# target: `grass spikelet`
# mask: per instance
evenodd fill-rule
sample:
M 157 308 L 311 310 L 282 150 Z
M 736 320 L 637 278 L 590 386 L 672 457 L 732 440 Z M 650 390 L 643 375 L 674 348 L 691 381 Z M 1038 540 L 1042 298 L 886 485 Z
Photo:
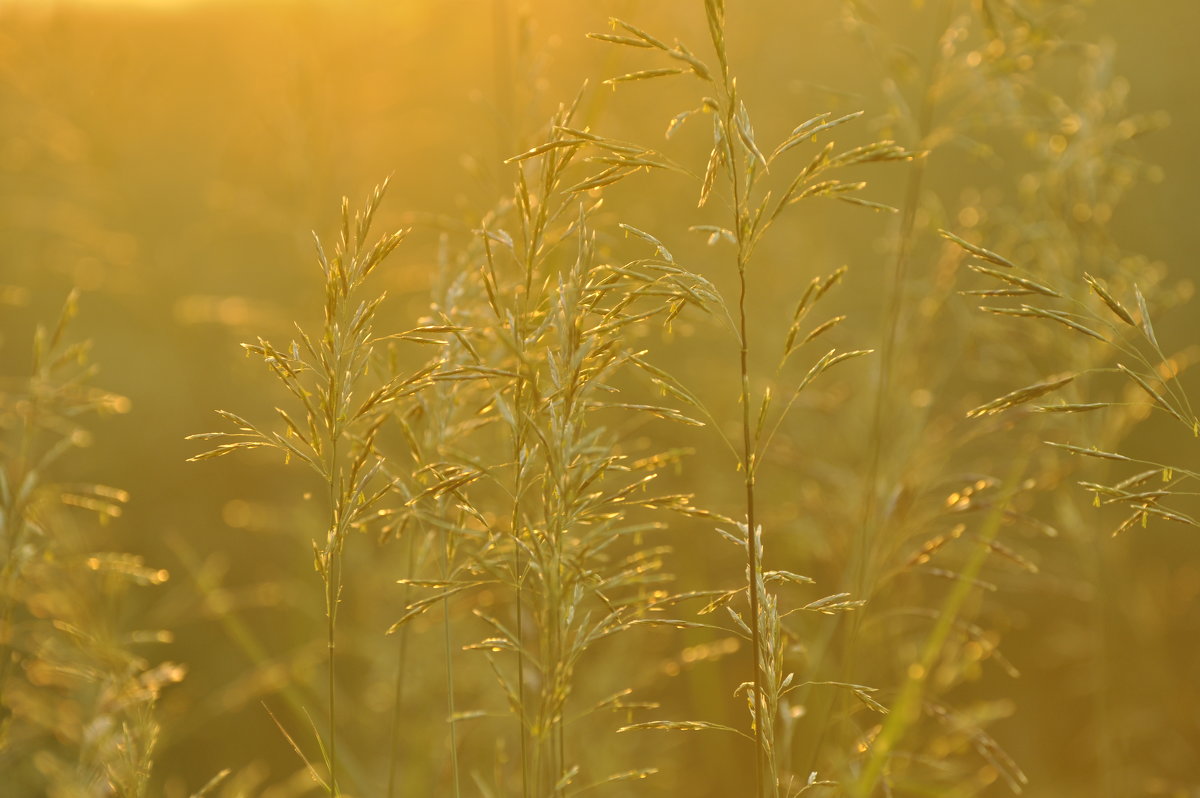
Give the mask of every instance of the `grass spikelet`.
M 1030 385 L 1016 390 L 969 411 L 967 415 L 972 418 L 995 414 L 1005 410 L 1031 401 L 1061 388 L 1069 384 L 1075 379 L 1075 375 L 1066 375 Z
M 375 437 L 393 402 L 428 385 L 429 368 L 367 391 L 367 379 L 377 343 L 373 323 L 383 296 L 364 299 L 360 293 L 369 276 L 405 237 L 406 231 L 385 234 L 372 245 L 366 239 L 387 184 L 377 187 L 361 211 L 351 213 L 348 199 L 343 201 L 339 238 L 331 256 L 318 242 L 318 259 L 325 281 L 324 324 L 318 336 L 300 331 L 308 361 L 295 343 L 287 355 L 262 339 L 255 345 L 245 345 L 248 352 L 261 356 L 266 366 L 300 405 L 307 435 L 285 410 L 278 411 L 286 426 L 283 433 L 262 429 L 230 413 L 221 414 L 238 425 L 239 431 L 218 436 L 233 440 L 190 459 L 199 461 L 241 449 L 263 447 L 278 449 L 289 459 L 293 454 L 314 469 L 326 483 L 328 520 L 326 532 L 313 541 L 315 564 L 323 584 L 326 620 L 327 664 L 328 739 L 321 744 L 328 776 L 322 783 L 330 796 L 340 795 L 337 736 L 336 626 L 343 585 L 342 555 L 350 531 L 361 528 L 387 492 L 386 483 L 381 489 Z M 367 392 L 365 401 L 356 404 L 354 395 Z M 214 435 L 208 432 L 192 439 L 210 439 Z M 412 333 L 400 333 L 400 337 L 411 341 Z
M 1010 269 L 1016 270 L 1015 264 L 999 254 L 985 248 L 969 242 L 957 235 L 947 230 L 938 230 L 939 234 L 968 253 L 987 262 Z
M 1115 315 L 1125 323 L 1131 326 L 1136 326 L 1134 319 L 1127 309 L 1114 297 L 1100 280 L 1085 272 L 1083 277 L 1093 291 Z

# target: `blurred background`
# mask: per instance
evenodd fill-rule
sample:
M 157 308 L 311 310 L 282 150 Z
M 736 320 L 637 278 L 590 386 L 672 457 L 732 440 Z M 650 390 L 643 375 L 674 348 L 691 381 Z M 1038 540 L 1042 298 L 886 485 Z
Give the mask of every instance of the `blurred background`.
M 0 5 L 0 274 L 4 378 L 28 373 L 32 328 L 52 321 L 73 286 L 83 293 L 73 335 L 93 339 L 98 385 L 130 399 L 130 410 L 93 424 L 93 443 L 66 464 L 63 479 L 89 479 L 124 488 L 132 497 L 122 518 L 97 530 L 96 549 L 132 552 L 171 574 L 167 583 L 126 596 L 118 612 L 128 628 L 170 630 L 171 641 L 138 649 L 147 660 L 182 663 L 188 676 L 161 695 L 153 795 L 185 796 L 228 767 L 241 795 L 315 795 L 301 763 L 262 705 L 311 750 L 305 710 L 319 715 L 322 605 L 309 542 L 322 526 L 306 476 L 264 455 L 186 464 L 201 447 L 184 436 L 216 428 L 218 407 L 265 418 L 279 398 L 276 384 L 238 345 L 261 336 L 284 344 L 294 323 L 319 321 L 322 290 L 310 232 L 333 236 L 343 194 L 357 204 L 384 178 L 392 178 L 376 228 L 414 228 L 379 278 L 390 328 L 407 330 L 428 310 L 440 246 L 460 247 L 483 214 L 511 191 L 514 172 L 501 161 L 537 142 L 551 113 L 588 81 L 579 124 L 658 147 L 668 119 L 696 104 L 695 91 L 666 80 L 612 91 L 602 79 L 650 66 L 641 53 L 584 38 L 616 16 L 707 54 L 702 3 L 644 2 L 301 0 L 11 0 Z M 998 720 L 989 730 L 1026 771 L 1032 796 L 1200 795 L 1200 537 L 1190 528 L 1159 524 L 1121 539 L 1117 577 L 1092 585 L 1075 567 L 1078 552 L 1110 546 L 1111 518 L 1085 517 L 1074 548 L 1026 541 L 1023 556 L 1041 564 L 1041 574 L 1004 573 L 986 625 L 1004 632 L 1006 655 L 1024 675 L 985 674 L 968 689 L 988 698 Z M 946 21 L 981 6 L 940 0 L 784 3 L 750 0 L 729 5 L 729 39 L 735 71 L 760 137 L 773 142 L 816 113 L 867 112 L 846 144 L 888 135 L 916 148 L 894 111 L 908 74 L 925 72 Z M 1193 50 L 1200 6 L 1189 3 L 1029 3 L 1035 16 L 1071 8 L 1065 36 L 1112 54 L 1104 68 L 1129 86 L 1121 113 L 1142 118 L 1148 133 L 1122 144 L 1120 157 L 1142 164 L 1098 224 L 1169 297 L 1186 297 L 1197 274 L 1195 130 L 1200 129 L 1200 89 Z M 768 546 L 783 567 L 836 584 L 843 562 L 835 504 L 850 517 L 861 496 L 872 366 L 854 365 L 804 409 L 819 421 L 810 435 L 799 421 L 781 458 L 770 517 L 808 531 Z M 790 314 L 795 295 L 815 275 L 851 266 L 839 302 L 852 318 L 838 333 L 848 347 L 880 347 L 897 217 L 829 203 L 798 215 L 762 252 L 761 324 Z M 977 228 L 1018 253 L 1030 218 L 1019 178 L 1055 162 L 1000 122 L 979 117 L 966 144 L 937 147 L 926 165 L 918 227 Z M 347 674 L 357 696 L 346 766 L 367 774 L 362 795 L 378 795 L 391 706 L 393 647 L 381 634 L 400 613 L 397 559 L 365 537 L 350 554 Z M 733 691 L 744 658 L 680 654 L 705 640 L 690 632 L 599 651 L 589 673 L 602 683 L 618 662 L 640 690 L 679 715 L 742 724 Z M 661 776 L 611 794 L 725 796 L 741 789 L 723 741 L 622 736 L 591 741 L 600 760 L 661 768 Z M 701 272 L 709 250 L 686 228 L 717 213 L 694 211 L 695 187 L 672 177 L 627 181 L 606 196 L 610 217 L 652 231 Z M 403 737 L 410 795 L 447 795 L 438 655 L 414 659 Z M 664 351 L 733 418 L 737 395 L 722 393 L 736 350 L 712 345 L 701 320 L 686 320 Z M 912 384 L 904 405 L 960 421 L 964 410 L 1032 380 L 994 371 L 981 378 Z M 736 473 L 719 448 L 682 430 L 675 442 L 698 451 L 676 479 L 712 506 L 736 507 Z M 688 540 L 711 533 L 684 525 L 669 567 L 690 587 L 737 579 L 740 565 Z M 1200 340 L 1195 307 L 1164 298 L 1158 337 L 1177 350 Z M 931 232 L 918 239 L 909 265 L 914 297 L 935 281 L 943 247 Z M 1196 445 L 1150 423 L 1137 439 L 1147 451 L 1195 465 Z M 900 372 L 934 371 L 949 358 L 987 359 L 988 347 L 941 352 L 927 341 Z M 872 170 L 870 198 L 901 205 L 907 173 L 898 167 Z M 1074 97 L 1081 68 L 1064 57 L 1034 79 Z M 682 132 L 671 153 L 702 168 L 710 135 L 699 126 Z M 484 670 L 464 678 L 459 706 L 497 704 Z M 1016 436 L 989 438 L 973 468 L 1000 471 Z M 1109 648 L 1095 649 L 1095 602 L 1107 602 Z M 464 746 L 502 756 L 482 731 L 465 733 Z M 1086 674 L 1103 655 L 1113 679 L 1098 687 Z M 917 312 L 901 317 L 910 342 L 926 336 Z M 1106 722 L 1114 730 L 1106 750 L 1084 740 Z M 968 321 L 931 337 L 952 340 L 974 334 Z M 878 26 L 874 53 L 852 21 Z M 917 447 L 928 467 L 942 455 L 897 439 L 891 448 Z M 1109 717 L 1094 715 L 1095 691 L 1106 692 Z M 995 778 L 978 790 L 999 795 L 1008 789 Z M 896 474 L 915 466 L 898 454 Z

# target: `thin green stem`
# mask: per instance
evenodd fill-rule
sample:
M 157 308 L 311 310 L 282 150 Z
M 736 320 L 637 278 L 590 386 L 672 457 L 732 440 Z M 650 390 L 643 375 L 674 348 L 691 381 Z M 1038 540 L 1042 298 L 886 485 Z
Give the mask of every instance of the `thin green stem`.
M 332 357 L 326 375 L 327 400 L 333 411 L 326 422 L 329 439 L 326 471 L 330 519 L 327 536 L 323 577 L 325 585 L 327 652 L 327 679 L 329 728 L 328 755 L 330 775 L 328 787 L 330 797 L 335 798 L 340 795 L 338 779 L 336 709 L 336 620 L 341 588 L 340 558 L 346 509 L 343 505 L 343 470 L 339 458 L 339 446 L 344 429 L 342 420 L 347 416 L 341 383 L 353 354 L 347 351 L 346 332 L 348 328 L 347 314 L 349 302 L 348 293 L 335 285 L 326 289 L 335 292 L 336 300 L 332 308 L 332 317 L 327 317 L 325 334 L 332 350 Z
M 517 687 L 519 708 L 518 717 L 520 736 L 521 768 L 521 786 L 523 798 L 530 798 L 529 757 L 529 733 L 526 715 L 524 628 L 523 564 L 521 553 L 521 498 L 523 489 L 524 413 L 523 405 L 524 381 L 521 370 L 524 353 L 523 309 L 517 315 L 516 328 L 513 332 L 518 356 L 517 371 L 518 375 L 514 388 L 513 460 L 515 472 L 514 477 L 513 502 L 510 525 L 513 542 L 513 564 L 515 584 L 515 630 L 517 646 Z
M 0 576 L 0 599 L 3 603 L 3 611 L 0 615 L 0 707 L 5 707 L 3 700 L 11 668 L 15 647 L 13 583 L 17 577 L 17 553 L 22 545 L 26 529 L 25 514 L 29 496 L 32 492 L 32 487 L 25 487 L 30 480 L 30 461 L 37 429 L 36 418 L 38 407 L 35 393 L 27 411 L 22 414 L 22 427 L 14 469 L 8 476 L 6 502 L 3 519 L 4 525 L 3 532 L 6 545 L 6 556 Z
M 755 492 L 755 466 L 752 425 L 750 416 L 749 357 L 746 304 L 747 288 L 746 270 L 739 253 L 739 307 L 740 359 L 743 447 L 742 465 L 744 477 L 747 525 L 747 557 L 753 657 L 753 727 L 755 748 L 754 791 L 755 796 L 763 796 L 764 746 L 762 736 L 761 634 L 759 626 L 760 606 L 758 591 L 759 571 Z
M 961 570 L 961 576 L 946 597 L 938 614 L 936 623 L 924 645 L 919 660 L 909 666 L 906 680 L 867 756 L 867 760 L 858 779 L 850 785 L 850 798 L 868 798 L 874 791 L 892 754 L 908 730 L 920 716 L 926 683 L 936 664 L 968 598 L 978 587 L 978 576 L 990 553 L 989 545 L 998 535 L 1009 503 L 1018 489 L 1029 462 L 1031 454 L 1027 451 L 1014 462 L 1004 483 L 1002 495 L 990 511 L 979 534 L 979 544 Z
M 449 597 L 443 599 L 443 639 L 446 662 L 446 675 L 447 705 L 449 721 L 450 750 L 453 788 L 453 795 L 458 798 L 461 794 L 457 745 L 456 722 L 455 691 L 453 675 L 453 650 L 450 617 Z M 449 530 L 445 530 L 447 540 L 444 548 L 443 571 L 443 578 L 449 578 Z
M 907 177 L 902 216 L 890 278 L 885 320 L 880 343 L 880 369 L 873 405 L 871 439 L 873 443 L 868 467 L 863 517 L 856 543 L 851 589 L 859 596 L 866 597 L 871 570 L 869 564 L 878 507 L 878 483 L 882 465 L 884 433 L 887 423 L 886 415 L 891 391 L 897 339 L 905 303 L 903 294 L 914 240 L 917 214 L 924 181 L 927 158 L 916 158 Z M 921 143 L 931 128 L 937 105 L 935 88 L 943 63 L 936 45 L 942 32 L 948 25 L 948 20 L 936 29 L 937 34 L 931 49 L 934 54 L 917 116 L 912 121 L 912 133 Z M 856 613 L 851 622 L 852 629 L 857 628 L 860 618 Z M 952 3 L 948 3 L 946 10 L 948 17 Z
M 886 417 L 892 386 L 896 346 L 905 304 L 904 290 L 915 234 L 917 213 L 924 181 L 927 158 L 917 158 L 909 171 L 906 182 L 902 216 L 897 235 L 897 243 L 891 271 L 884 327 L 880 344 L 880 369 L 874 397 L 871 427 L 871 452 L 866 476 L 862 518 L 851 555 L 851 579 L 846 589 L 861 598 L 868 598 L 871 591 L 873 546 L 877 537 L 879 485 L 885 447 Z M 931 127 L 937 106 L 934 88 L 942 63 L 936 45 L 949 19 L 938 28 L 932 50 L 934 54 L 917 116 L 912 119 L 912 133 L 921 143 Z M 854 612 L 847 623 L 843 649 L 842 678 L 852 682 L 854 664 L 857 654 L 858 632 L 865 615 Z M 828 717 L 836 702 L 830 701 L 826 707 L 820 738 L 814 750 L 815 758 L 829 729 Z M 952 4 L 947 3 L 947 16 Z
M 199 555 L 182 535 L 171 535 L 166 538 L 168 548 L 194 583 L 194 587 L 203 600 L 210 601 L 222 590 L 212 574 L 206 571 Z M 218 613 L 217 617 L 230 642 L 244 654 L 247 663 L 255 668 L 274 661 L 242 616 L 236 613 Z M 306 709 L 320 700 L 319 689 L 314 686 L 290 683 L 280 689 L 279 694 L 296 722 L 305 723 L 311 720 Z M 364 768 L 353 758 L 353 752 L 342 754 L 341 769 L 348 772 L 352 783 L 362 783 Z M 203 726 L 202 713 L 198 711 L 190 717 L 186 731 L 192 731 Z M 176 726 L 177 733 L 185 733 L 184 727 Z
M 330 771 L 329 794 L 335 798 L 339 795 L 338 782 L 336 735 L 335 648 L 335 608 L 337 588 L 332 577 L 327 577 L 326 584 L 328 667 L 328 707 L 329 729 L 329 759 Z M 330 558 L 328 566 L 332 571 L 337 556 L 334 552 Z
M 752 795 L 763 798 L 766 754 L 763 733 L 762 643 L 760 625 L 758 535 L 756 515 L 755 478 L 757 445 L 751 419 L 750 358 L 747 316 L 749 236 L 748 221 L 750 216 L 738 172 L 739 158 L 735 144 L 736 114 L 734 84 L 729 71 L 723 31 L 719 28 L 724 18 L 710 9 L 710 34 L 721 65 L 721 97 L 728 176 L 732 198 L 733 224 L 737 248 L 739 363 L 742 422 L 742 441 L 741 464 L 743 470 L 747 526 L 746 545 L 753 673 L 752 717 L 755 761 L 752 777 Z
M 390 731 L 388 781 L 387 798 L 395 798 L 398 784 L 400 731 L 400 723 L 403 701 L 403 691 L 409 639 L 409 625 L 405 624 L 400 630 L 397 651 L 396 674 L 395 678 L 393 708 Z M 415 573 L 416 536 L 410 533 L 409 538 L 407 571 L 406 578 L 411 579 Z M 408 606 L 411 600 L 412 588 L 410 584 L 406 584 L 403 596 L 403 606 Z
M 336 738 L 336 726 L 335 651 L 336 607 L 339 596 L 338 573 L 340 521 L 337 490 L 338 474 L 337 462 L 338 437 L 336 431 L 331 431 L 330 452 L 330 463 L 328 473 L 328 483 L 331 518 L 324 577 L 325 588 L 328 671 L 329 767 L 330 771 L 329 794 L 335 798 L 339 795 Z M 331 386 L 336 388 L 336 375 L 331 380 Z

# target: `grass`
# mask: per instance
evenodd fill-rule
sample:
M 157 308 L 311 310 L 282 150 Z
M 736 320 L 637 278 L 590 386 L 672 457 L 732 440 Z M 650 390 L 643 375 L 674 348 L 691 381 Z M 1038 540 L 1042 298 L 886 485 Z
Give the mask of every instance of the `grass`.
M 5 550 L 0 580 L 0 704 L 1 757 L 8 787 L 20 792 L 39 790 L 55 795 L 89 795 L 112 789 L 129 796 L 149 795 L 154 751 L 159 732 L 153 709 L 161 689 L 182 679 L 186 669 L 168 662 L 154 665 L 133 651 L 129 640 L 169 642 L 169 631 L 130 632 L 120 620 L 120 609 L 132 587 L 160 585 L 169 578 L 167 571 L 145 565 L 140 557 L 98 549 L 96 527 L 121 516 L 127 493 L 103 484 L 62 481 L 63 463 L 92 440 L 85 421 L 92 415 L 128 411 L 128 399 L 91 386 L 95 371 L 86 361 L 90 343 L 70 340 L 69 325 L 77 310 L 78 296 L 70 295 L 54 328 L 38 327 L 34 338 L 31 374 L 5 385 L 0 413 L 5 467 L 0 477 Z
M 814 198 L 833 197 L 879 209 L 889 208 L 857 196 L 867 183 L 836 178 L 838 170 L 866 163 L 910 160 L 913 154 L 891 141 L 876 142 L 837 153 L 830 141 L 786 182 L 776 198 L 759 186 L 763 176 L 779 170 L 787 152 L 860 115 L 855 113 L 835 118 L 827 112 L 801 123 L 766 156 L 756 142 L 750 113 L 738 94 L 727 50 L 724 3 L 708 2 L 705 6 L 709 35 L 718 66 L 711 69 L 681 43 L 671 48 L 652 35 L 628 23 L 613 20 L 622 34 L 597 36 L 614 44 L 661 51 L 667 58 L 682 62 L 716 96 L 703 98 L 699 106 L 713 118 L 713 146 L 700 182 L 699 205 L 704 207 L 716 186 L 723 183 L 729 216 L 723 226 L 705 227 L 713 244 L 732 243 L 732 265 L 737 277 L 736 301 L 720 302 L 737 338 L 741 445 L 738 460 L 744 488 L 743 521 L 737 521 L 746 558 L 746 588 L 748 616 L 729 608 L 737 627 L 748 634 L 752 654 L 751 677 L 746 685 L 755 760 L 749 779 L 752 795 L 780 795 L 790 777 L 780 769 L 776 749 L 776 718 L 782 698 L 791 692 L 795 675 L 784 671 L 783 651 L 786 645 L 777 599 L 768 589 L 768 581 L 805 583 L 812 580 L 785 571 L 767 570 L 762 561 L 762 528 L 756 512 L 756 486 L 760 463 L 770 442 L 770 431 L 778 428 L 804 390 L 821 374 L 840 363 L 867 354 L 871 350 L 827 351 L 783 394 L 789 397 L 781 409 L 773 408 L 770 387 L 757 396 L 752 387 L 751 342 L 749 326 L 751 258 L 761 239 L 789 206 Z M 782 347 L 783 353 L 776 372 L 782 372 L 791 355 L 837 325 L 842 317 L 835 317 L 805 332 L 802 326 L 808 313 L 841 276 L 837 273 L 824 280 L 814 280 L 800 300 Z M 840 593 L 810 607 L 826 613 L 857 608 L 862 603 Z M 666 68 L 632 73 L 615 80 L 643 80 L 669 76 L 683 70 Z M 637 153 L 627 163 L 637 166 L 650 153 Z M 721 601 L 728 607 L 729 593 Z
M 305 333 L 287 350 L 279 350 L 264 340 L 246 346 L 248 353 L 260 355 L 269 369 L 299 405 L 298 419 L 283 408 L 277 408 L 283 431 L 271 431 L 227 411 L 220 414 L 236 426 L 236 432 L 199 434 L 192 438 L 222 442 L 192 459 L 199 461 L 244 449 L 273 448 L 309 467 L 322 479 L 327 493 L 328 518 L 325 533 L 313 540 L 314 561 L 323 586 L 327 651 L 327 736 L 320 746 L 327 776 L 319 775 L 310 762 L 309 768 L 331 796 L 340 796 L 337 745 L 336 629 L 344 582 L 342 556 L 348 535 L 366 520 L 391 490 L 392 482 L 379 479 L 383 466 L 374 441 L 393 404 L 428 385 L 430 368 L 395 376 L 380 384 L 368 385 L 375 349 L 382 341 L 374 333 L 375 314 L 384 297 L 364 298 L 361 291 L 370 275 L 403 240 L 405 232 L 388 233 L 372 245 L 367 237 L 386 184 L 379 187 L 361 212 L 351 215 L 348 203 L 343 203 L 341 233 L 330 256 L 318 242 L 318 255 L 324 279 L 324 323 L 317 336 Z M 413 340 L 442 329 L 425 327 L 389 337 Z
M 1160 120 L 1129 113 L 1110 49 L 1077 39 L 1077 4 L 1008 3 L 842 4 L 814 49 L 853 91 L 788 87 L 780 38 L 744 8 L 708 0 L 685 13 L 654 8 L 589 35 L 600 70 L 529 135 L 519 108 L 537 105 L 532 18 L 521 15 L 513 42 L 507 4 L 495 6 L 496 66 L 535 77 L 498 93 L 499 133 L 458 129 L 507 157 L 485 170 L 497 196 L 378 235 L 396 201 L 385 180 L 356 213 L 344 199 L 334 238 L 316 241 L 317 269 L 288 266 L 264 281 L 264 304 L 213 304 L 252 336 L 244 350 L 265 380 L 237 373 L 204 387 L 227 429 L 190 436 L 191 481 L 220 488 L 226 521 L 242 536 L 216 543 L 171 531 L 158 555 L 182 567 L 186 581 L 114 549 L 125 492 L 75 479 L 89 460 L 89 413 L 128 410 L 127 400 L 91 387 L 86 346 L 69 343 L 74 294 L 55 329 L 38 331 L 27 371 L 4 382 L 0 625 L 0 765 L 21 795 L 466 795 L 559 798 L 578 795 L 943 796 L 1181 794 L 1191 774 L 1186 671 L 1196 652 L 1174 642 L 1196 597 L 1186 565 L 1169 572 L 1156 540 L 1186 562 L 1198 466 L 1188 458 L 1200 424 L 1187 395 L 1191 350 L 1173 351 L 1157 321 L 1182 295 L 1148 259 L 1126 252 L 1109 229 L 1145 168 L 1134 143 Z M 188 656 L 190 676 L 158 654 L 160 621 L 212 651 Z M 242 754 L 219 749 L 222 724 L 244 724 Z M 1099 540 L 1094 502 L 1120 537 Z M 201 372 L 195 353 L 177 358 L 184 374 Z M 1180 711 L 1154 703 L 1174 689 Z M 166 595 L 157 610 L 138 592 Z

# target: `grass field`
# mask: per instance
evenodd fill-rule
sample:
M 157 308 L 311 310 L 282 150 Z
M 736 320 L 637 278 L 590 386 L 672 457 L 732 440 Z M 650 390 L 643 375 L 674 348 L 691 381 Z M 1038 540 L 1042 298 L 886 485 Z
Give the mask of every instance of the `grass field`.
M 0 6 L 0 460 L 0 796 L 697 796 L 1200 797 L 1200 540 L 1196 341 L 1192 132 L 1200 122 L 1186 35 L 1197 20 L 1188 3 L 1145 7 L 1066 0 L 840 0 L 823 4 L 486 1 L 436 3 L 199 0 L 181 3 L 28 1 Z

